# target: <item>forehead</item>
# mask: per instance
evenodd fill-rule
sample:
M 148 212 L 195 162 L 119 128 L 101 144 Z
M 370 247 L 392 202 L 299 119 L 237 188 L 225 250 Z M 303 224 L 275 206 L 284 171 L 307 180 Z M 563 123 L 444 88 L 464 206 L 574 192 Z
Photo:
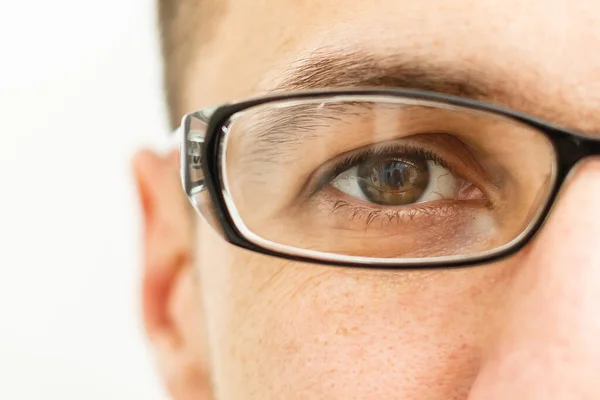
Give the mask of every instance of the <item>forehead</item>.
M 207 104 L 238 99 L 267 92 L 280 85 L 294 68 L 324 55 L 362 54 L 380 62 L 397 59 L 417 63 L 425 60 L 430 64 L 456 71 L 461 69 L 496 87 L 513 88 L 529 108 L 537 104 L 537 109 L 523 109 L 584 130 L 598 130 L 600 123 L 597 113 L 600 105 L 600 0 L 577 2 L 569 0 L 437 0 L 421 1 L 375 0 L 230 0 L 217 31 L 207 46 L 200 50 L 191 70 L 188 98 L 189 107 L 193 109 Z M 338 65 L 327 74 L 344 74 L 343 65 Z M 518 107 L 518 100 L 509 105 Z

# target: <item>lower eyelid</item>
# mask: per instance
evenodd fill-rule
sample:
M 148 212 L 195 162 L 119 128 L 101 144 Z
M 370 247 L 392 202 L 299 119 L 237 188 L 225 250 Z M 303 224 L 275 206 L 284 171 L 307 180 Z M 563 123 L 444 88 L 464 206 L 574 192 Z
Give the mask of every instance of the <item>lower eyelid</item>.
M 427 203 L 421 203 L 400 207 L 385 207 L 370 203 L 360 204 L 352 204 L 360 201 L 333 188 L 324 189 L 311 200 L 317 202 L 317 208 L 325 212 L 324 218 L 336 216 L 347 222 L 351 221 L 362 224 L 361 230 L 367 228 L 377 221 L 382 221 L 382 227 L 386 227 L 390 223 L 419 223 L 420 218 L 427 219 L 428 223 L 436 223 L 449 218 L 460 218 L 475 211 L 490 210 L 489 202 L 480 199 L 470 200 L 461 200 L 460 204 L 455 200 L 439 200 Z M 334 194 L 333 191 L 339 192 Z

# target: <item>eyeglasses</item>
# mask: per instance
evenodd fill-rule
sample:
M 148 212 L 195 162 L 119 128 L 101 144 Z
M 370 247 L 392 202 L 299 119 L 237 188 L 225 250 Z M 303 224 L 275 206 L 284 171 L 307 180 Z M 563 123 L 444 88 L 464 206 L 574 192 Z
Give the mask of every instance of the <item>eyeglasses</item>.
M 230 243 L 252 251 L 293 260 L 332 265 L 386 268 L 421 268 L 466 266 L 494 261 L 513 254 L 526 245 L 540 228 L 571 168 L 584 157 L 600 153 L 600 141 L 524 114 L 480 102 L 423 91 L 422 90 L 324 90 L 278 94 L 208 109 L 186 115 L 182 121 L 181 170 L 184 189 L 197 211 Z

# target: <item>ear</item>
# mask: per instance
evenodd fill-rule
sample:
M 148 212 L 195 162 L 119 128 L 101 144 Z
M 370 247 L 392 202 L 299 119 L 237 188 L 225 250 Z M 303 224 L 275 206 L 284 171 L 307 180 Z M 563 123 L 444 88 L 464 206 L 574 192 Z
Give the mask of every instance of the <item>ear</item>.
M 143 317 L 146 330 L 155 351 L 160 369 L 169 390 L 175 400 L 211 398 L 209 380 L 206 366 L 205 335 L 199 283 L 193 264 L 193 214 L 181 187 L 178 170 L 178 156 L 176 152 L 166 156 L 160 156 L 149 151 L 143 151 L 134 156 L 133 165 L 144 220 L 143 289 Z

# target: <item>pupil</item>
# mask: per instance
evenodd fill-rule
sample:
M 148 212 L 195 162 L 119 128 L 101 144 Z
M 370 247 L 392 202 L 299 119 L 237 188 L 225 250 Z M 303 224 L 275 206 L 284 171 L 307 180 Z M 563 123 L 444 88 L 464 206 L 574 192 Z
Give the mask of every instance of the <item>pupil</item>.
M 374 203 L 385 205 L 403 205 L 412 203 L 418 200 L 423 194 L 429 182 L 429 173 L 426 160 L 422 157 L 403 157 L 401 158 L 391 158 L 368 161 L 360 165 L 358 169 L 359 186 L 367 198 Z
M 409 183 L 411 177 L 410 170 L 410 165 L 404 162 L 398 161 L 393 161 L 381 167 L 381 176 L 380 181 L 382 182 L 382 186 L 392 190 L 399 190 Z

